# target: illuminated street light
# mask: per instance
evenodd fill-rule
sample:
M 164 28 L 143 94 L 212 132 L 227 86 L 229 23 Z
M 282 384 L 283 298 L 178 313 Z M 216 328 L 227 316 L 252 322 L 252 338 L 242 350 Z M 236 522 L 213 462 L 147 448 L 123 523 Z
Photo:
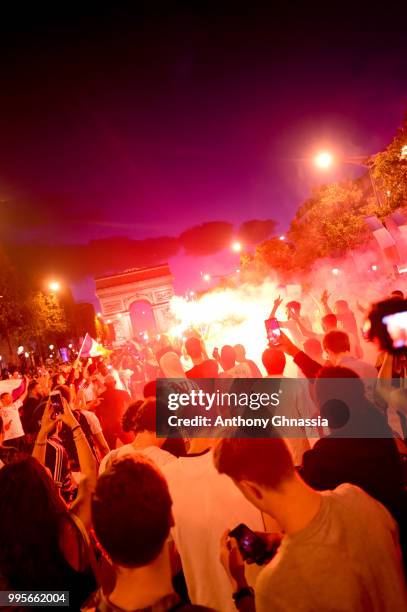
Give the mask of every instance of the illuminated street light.
M 234 252 L 240 252 L 242 250 L 242 246 L 240 242 L 236 241 L 232 243 L 231 247 Z
M 332 154 L 326 151 L 322 151 L 315 156 L 314 161 L 317 166 L 322 169 L 326 169 L 332 166 L 334 159 Z
M 58 292 L 60 290 L 61 286 L 59 282 L 57 281 L 52 281 L 49 283 L 49 287 L 50 291 L 54 292 Z
M 54 345 L 52 344 L 51 345 L 50 343 L 49 348 L 51 351 L 54 349 Z
M 100 318 L 102 317 L 102 313 L 101 312 L 97 312 L 97 317 Z
M 70 343 L 68 346 L 69 349 L 72 349 L 73 347 L 72 343 L 71 345 Z
M 336 268 L 331 269 L 333 270 L 331 271 L 334 276 L 338 276 L 340 272 L 340 270 L 339 269 L 335 267 Z

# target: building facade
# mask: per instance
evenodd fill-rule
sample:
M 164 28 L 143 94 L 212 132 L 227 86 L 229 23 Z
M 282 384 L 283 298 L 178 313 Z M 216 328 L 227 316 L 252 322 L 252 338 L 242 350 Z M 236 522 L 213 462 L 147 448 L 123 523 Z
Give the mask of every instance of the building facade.
M 173 277 L 167 263 L 162 265 L 146 268 L 135 268 L 116 274 L 99 277 L 95 279 L 96 293 L 101 305 L 101 312 L 105 322 L 113 326 L 116 343 L 120 344 L 131 339 L 137 339 L 140 334 L 148 334 L 166 332 L 170 324 L 170 318 L 169 301 L 174 294 L 173 283 Z

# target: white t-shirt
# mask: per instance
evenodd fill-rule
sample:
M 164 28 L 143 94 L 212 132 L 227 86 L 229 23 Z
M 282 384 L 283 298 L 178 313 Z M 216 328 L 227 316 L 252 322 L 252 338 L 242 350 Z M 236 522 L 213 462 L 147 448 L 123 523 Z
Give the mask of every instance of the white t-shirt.
M 81 410 L 82 413 L 85 417 L 89 425 L 92 434 L 95 435 L 102 433 L 102 428 L 100 422 L 98 418 L 93 412 L 86 410 Z
M 224 612 L 236 611 L 232 598 L 232 587 L 224 569 L 219 560 L 220 540 L 225 531 L 243 523 L 255 531 L 265 531 L 261 513 L 245 499 L 230 478 L 217 472 L 213 463 L 213 454 L 211 451 L 201 455 L 180 458 L 163 468 L 173 502 L 173 512 L 175 524 L 172 530 L 172 535 L 181 558 L 191 602 L 205 606 Z M 249 565 L 249 571 L 246 575 L 249 581 L 253 582 L 253 573 L 257 574 L 258 569 Z
M 101 461 L 99 469 L 99 475 L 104 472 L 113 460 L 121 458 L 125 456 L 140 454 L 150 459 L 160 468 L 176 460 L 176 457 L 170 453 L 156 446 L 150 446 L 143 449 L 135 449 L 132 444 L 127 444 L 111 451 Z
M 24 430 L 22 426 L 19 413 L 19 409 L 22 405 L 22 401 L 17 399 L 14 403 L 9 406 L 4 406 L 0 407 L 0 414 L 3 420 L 4 441 L 10 440 L 24 436 Z

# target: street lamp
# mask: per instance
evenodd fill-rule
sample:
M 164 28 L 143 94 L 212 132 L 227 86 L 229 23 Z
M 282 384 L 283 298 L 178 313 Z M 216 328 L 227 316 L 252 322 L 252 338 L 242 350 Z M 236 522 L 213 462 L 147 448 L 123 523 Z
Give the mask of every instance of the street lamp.
M 332 166 L 334 159 L 333 155 L 330 152 L 326 151 L 322 151 L 315 156 L 314 161 L 317 166 L 322 169 L 326 169 Z
M 382 207 L 382 203 L 380 199 L 380 195 L 378 191 L 373 177 L 372 170 L 373 163 L 371 157 L 363 156 L 352 156 L 350 157 L 343 157 L 339 158 L 339 162 L 345 164 L 350 164 L 360 166 L 368 169 L 369 177 L 374 196 L 379 207 Z M 335 160 L 334 156 L 329 151 L 323 151 L 314 156 L 314 162 L 317 167 L 324 170 L 329 168 L 334 164 Z
M 60 290 L 61 286 L 59 282 L 54 280 L 49 283 L 49 287 L 50 291 L 54 292 L 58 292 Z
M 231 248 L 235 253 L 241 252 L 242 248 L 242 246 L 240 242 L 238 241 L 236 241 L 232 243 Z

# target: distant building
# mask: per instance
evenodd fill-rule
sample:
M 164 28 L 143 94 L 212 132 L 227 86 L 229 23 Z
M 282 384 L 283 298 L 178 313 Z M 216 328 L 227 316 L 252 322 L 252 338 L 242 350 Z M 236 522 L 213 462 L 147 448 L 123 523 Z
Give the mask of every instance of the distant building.
M 105 323 L 113 327 L 117 344 L 130 339 L 137 339 L 140 335 L 160 333 L 167 330 L 170 323 L 169 301 L 174 294 L 173 285 L 173 278 L 168 263 L 146 268 L 135 268 L 116 274 L 108 275 L 96 278 L 96 293 L 101 305 L 101 312 Z

